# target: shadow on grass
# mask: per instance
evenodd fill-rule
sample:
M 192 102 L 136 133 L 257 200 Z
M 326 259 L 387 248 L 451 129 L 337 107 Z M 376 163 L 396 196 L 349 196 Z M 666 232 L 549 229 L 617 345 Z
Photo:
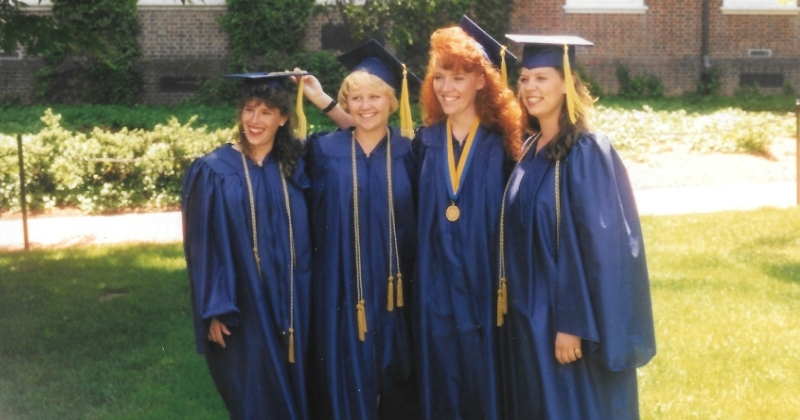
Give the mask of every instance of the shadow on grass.
M 91 247 L 45 251 L 0 253 L 0 331 L 5 332 L 0 344 L 0 358 L 4 365 L 0 372 L 0 389 L 12 389 L 16 392 L 0 392 L 0 418 L 121 419 L 158 418 L 225 418 L 225 411 L 208 376 L 203 358 L 195 353 L 188 282 L 180 245 L 130 245 L 111 247 Z

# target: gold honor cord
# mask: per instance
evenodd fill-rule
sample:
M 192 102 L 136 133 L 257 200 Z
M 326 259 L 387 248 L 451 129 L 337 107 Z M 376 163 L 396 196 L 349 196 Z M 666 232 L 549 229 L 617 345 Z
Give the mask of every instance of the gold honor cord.
M 389 265 L 387 311 L 393 311 L 395 305 L 394 290 L 394 279 L 392 267 L 393 257 L 396 265 L 397 285 L 397 292 L 396 307 L 404 307 L 402 277 L 400 270 L 399 248 L 397 244 L 396 223 L 395 219 L 392 181 L 391 150 L 391 132 L 387 130 L 387 177 L 389 213 L 388 217 L 389 227 Z M 359 340 L 364 341 L 367 330 L 366 309 L 363 288 L 363 280 L 361 262 L 360 224 L 360 211 L 358 203 L 358 187 L 355 131 L 353 131 L 351 142 L 351 155 L 353 178 L 354 231 L 355 235 L 356 270 L 357 284 L 357 322 L 359 333 Z
M 263 281 L 261 272 L 260 259 L 258 253 L 257 228 L 256 224 L 255 209 L 254 197 L 251 180 L 248 167 L 246 162 L 244 150 L 241 153 L 242 160 L 248 191 L 250 203 L 250 209 L 252 225 L 253 252 L 257 267 L 259 279 Z
M 504 220 L 505 216 L 505 204 L 508 188 L 511 182 L 510 178 L 506 184 L 503 194 L 501 204 L 500 222 L 499 243 L 499 278 L 497 294 L 497 327 L 503 326 L 504 320 L 503 316 L 508 313 L 508 296 L 507 281 L 505 269 L 505 257 L 504 252 L 505 238 L 504 234 L 505 230 Z M 515 166 L 515 170 L 534 144 L 535 145 L 542 133 L 538 133 L 534 136 L 529 138 L 526 142 L 519 160 Z
M 291 204 L 286 180 L 281 171 L 281 179 L 287 216 L 290 247 L 290 301 L 289 332 L 289 352 L 288 357 L 289 363 L 295 363 L 294 322 L 294 315 L 293 311 L 294 307 L 294 272 L 296 256 L 292 221 Z
M 468 163 L 470 159 L 476 133 L 479 126 L 480 120 L 475 118 L 471 127 L 457 166 L 455 162 L 451 124 L 449 118 L 446 123 L 447 137 L 447 155 L 448 173 L 451 189 L 448 193 L 451 199 L 451 205 L 447 207 L 445 214 L 447 219 L 452 222 L 458 221 L 460 214 L 460 208 L 454 203 L 460 191 L 462 178 L 468 168 Z
M 387 306 L 387 311 L 393 311 L 395 305 L 393 280 L 394 280 L 392 267 L 393 259 L 393 247 L 394 252 L 397 281 L 397 290 L 396 307 L 404 307 L 402 276 L 400 267 L 399 250 L 396 229 L 396 223 L 394 207 L 393 188 L 393 177 L 391 147 L 391 134 L 387 129 L 386 163 L 387 171 L 388 220 L 389 226 L 389 259 L 388 264 L 389 268 Z
M 282 173 L 280 173 L 288 222 L 290 249 L 290 303 L 289 340 L 288 359 L 289 363 L 295 363 L 295 355 L 293 319 L 294 293 L 294 267 L 296 258 L 290 204 L 287 183 Z M 250 204 L 250 210 L 252 222 L 252 237 L 254 246 L 253 249 L 254 257 L 256 262 L 260 281 L 263 282 L 260 264 L 260 259 L 258 255 L 258 240 L 255 213 L 255 205 L 252 184 L 244 153 L 243 150 L 241 153 L 244 171 L 247 185 Z

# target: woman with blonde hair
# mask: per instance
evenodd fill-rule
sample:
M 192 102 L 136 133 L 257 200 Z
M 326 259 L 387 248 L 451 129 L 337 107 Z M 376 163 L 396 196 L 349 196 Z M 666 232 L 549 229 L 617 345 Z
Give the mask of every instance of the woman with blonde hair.
M 594 101 L 575 72 L 575 46 L 592 44 L 578 37 L 507 35 L 510 39 L 524 43 L 518 98 L 526 112 L 524 123 L 531 135 L 525 143 L 521 157 L 508 182 L 502 206 L 499 277 L 502 285 L 497 294 L 503 297 L 497 316 L 500 338 L 504 393 L 504 419 L 599 419 L 616 420 L 639 419 L 636 368 L 646 364 L 656 353 L 648 275 L 640 222 L 626 170 L 607 136 L 590 130 L 588 118 Z
M 496 249 L 499 213 L 506 170 L 511 159 L 517 157 L 521 140 L 520 118 L 521 112 L 514 96 L 501 77 L 502 60 L 511 60 L 505 49 L 466 17 L 459 26 L 441 29 L 432 33 L 429 62 L 421 93 L 421 106 L 426 127 L 417 132 L 412 159 L 417 171 L 417 205 L 419 236 L 413 305 L 417 371 L 423 419 L 498 419 L 498 372 L 495 367 L 494 314 L 497 259 Z
M 416 228 L 410 175 L 404 163 L 411 147 L 410 110 L 408 103 L 408 86 L 420 81 L 374 39 L 338 57 L 339 61 L 352 72 L 342 82 L 337 101 L 327 99 L 317 79 L 304 78 L 304 88 L 311 101 L 333 113 L 340 106 L 343 112 L 331 118 L 343 125 L 351 120 L 353 125 L 329 134 L 310 136 L 308 140 L 308 172 L 311 179 L 310 208 L 315 248 L 312 297 L 312 389 L 314 417 L 322 419 L 395 419 L 416 418 L 416 393 L 411 379 L 413 354 L 407 301 L 412 277 Z M 405 137 L 400 129 L 388 126 L 389 115 L 399 109 L 408 130 Z

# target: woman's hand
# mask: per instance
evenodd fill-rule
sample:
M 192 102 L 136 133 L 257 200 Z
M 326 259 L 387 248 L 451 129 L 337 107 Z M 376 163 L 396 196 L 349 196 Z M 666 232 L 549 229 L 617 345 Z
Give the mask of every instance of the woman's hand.
M 555 356 L 559 363 L 564 364 L 573 362 L 582 357 L 581 344 L 581 338 L 577 336 L 565 333 L 559 332 L 558 331 L 555 342 Z
M 323 109 L 331 102 L 332 98 L 324 92 L 324 90 L 319 81 L 314 75 L 307 75 L 302 76 L 303 84 L 303 92 L 304 96 L 318 108 Z M 295 84 L 299 83 L 297 75 L 290 78 Z M 303 72 L 304 70 L 295 67 L 294 72 Z
M 225 349 L 226 345 L 223 337 L 231 334 L 226 326 L 215 318 L 213 318 L 209 327 L 208 340 L 216 343 Z

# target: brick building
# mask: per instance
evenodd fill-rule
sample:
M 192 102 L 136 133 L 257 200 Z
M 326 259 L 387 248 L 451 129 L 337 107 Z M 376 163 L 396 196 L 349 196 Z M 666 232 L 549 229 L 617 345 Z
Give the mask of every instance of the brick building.
M 780 0 L 519 0 L 512 16 L 512 33 L 576 34 L 595 42 L 596 47 L 579 50 L 579 61 L 607 92 L 618 90 L 615 72 L 618 63 L 625 65 L 633 75 L 652 74 L 664 83 L 667 95 L 676 95 L 696 89 L 701 74 L 714 66 L 721 71 L 722 93 L 730 94 L 741 85 L 756 82 L 771 92 L 779 92 L 786 82 L 800 91 L 800 8 L 795 0 L 783 5 Z M 219 77 L 225 71 L 228 52 L 227 38 L 217 24 L 217 17 L 225 12 L 225 0 L 204 0 L 181 6 L 180 0 L 139 0 L 139 14 L 142 30 L 139 40 L 143 50 L 142 66 L 145 82 L 144 102 L 168 104 L 181 102 L 194 90 L 199 79 Z M 0 55 L 0 98 L 15 94 L 29 99 L 33 86 L 33 75 L 41 65 L 41 59 L 25 56 L 22 51 Z M 332 15 L 317 15 L 310 19 L 304 43 L 308 51 L 332 47 L 331 41 L 343 34 L 339 19 Z M 50 1 L 28 0 L 30 13 L 49 13 Z
M 800 11 L 796 0 L 783 4 L 778 0 L 518 0 L 511 27 L 518 33 L 565 34 L 578 35 L 594 42 L 596 47 L 579 50 L 579 61 L 606 91 L 617 91 L 616 69 L 617 63 L 625 64 L 633 75 L 653 74 L 663 82 L 668 95 L 676 95 L 696 89 L 701 73 L 713 66 L 721 71 L 722 93 L 730 94 L 742 85 L 756 82 L 769 93 L 780 92 L 785 81 L 800 91 Z

